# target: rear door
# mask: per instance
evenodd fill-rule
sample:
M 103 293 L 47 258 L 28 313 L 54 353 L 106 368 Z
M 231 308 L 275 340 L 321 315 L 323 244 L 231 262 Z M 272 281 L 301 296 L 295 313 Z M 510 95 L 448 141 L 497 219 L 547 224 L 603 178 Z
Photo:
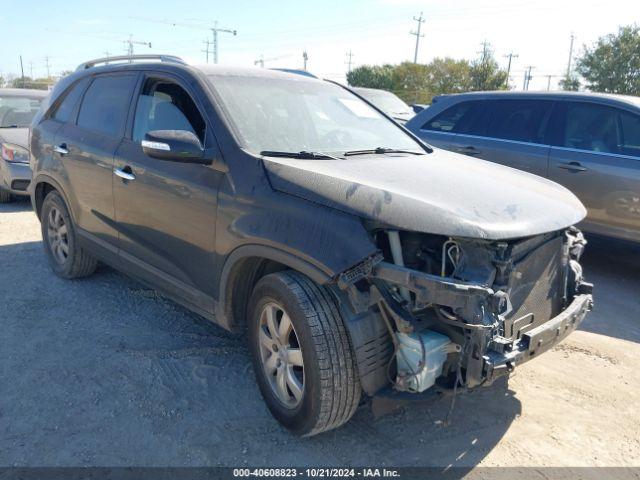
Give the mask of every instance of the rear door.
M 589 101 L 563 101 L 558 112 L 555 133 L 550 154 L 550 167 L 549 178 L 565 186 L 578 196 L 588 210 L 588 216 L 582 227 L 587 231 L 640 241 L 640 113 L 631 110 Z
M 59 156 L 64 167 L 70 191 L 76 202 L 75 218 L 80 234 L 88 237 L 109 252 L 114 253 L 117 247 L 117 232 L 114 226 L 114 208 L 112 186 L 112 177 L 114 153 L 122 140 L 129 107 L 137 77 L 137 73 L 116 73 L 95 76 L 84 93 L 79 107 L 72 120 L 64 124 L 57 132 L 55 142 L 55 155 Z
M 457 151 L 472 156 L 543 176 L 547 176 L 549 146 L 545 140 L 545 134 L 554 102 L 546 99 L 508 99 L 486 100 L 482 106 L 482 112 L 478 114 L 472 123 L 462 126 L 456 138 Z
M 196 307 L 209 311 L 214 307 L 212 302 L 216 256 L 214 249 L 218 186 L 224 174 L 207 165 L 157 159 L 146 155 L 140 144 L 147 132 L 155 130 L 187 130 L 196 134 L 211 156 L 219 155 L 216 142 L 201 105 L 204 94 L 195 87 L 196 81 L 187 82 L 175 76 L 159 72 L 145 74 L 133 104 L 130 124 L 127 135 L 116 152 L 114 171 L 126 172 L 132 179 L 114 177 L 114 190 L 116 217 L 119 233 L 119 255 L 137 276 L 147 279 L 166 291 Z

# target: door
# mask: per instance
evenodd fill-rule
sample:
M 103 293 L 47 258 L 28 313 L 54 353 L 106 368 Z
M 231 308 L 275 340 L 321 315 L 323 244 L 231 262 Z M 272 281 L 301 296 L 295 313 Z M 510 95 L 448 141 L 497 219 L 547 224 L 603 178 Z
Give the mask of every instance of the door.
M 115 255 L 117 240 L 117 231 L 114 224 L 114 208 L 112 186 L 113 156 L 122 139 L 130 103 L 138 74 L 111 74 L 94 77 L 83 96 L 79 108 L 72 121 L 65 123 L 56 134 L 54 151 L 63 164 L 69 191 L 67 195 L 73 199 L 75 220 L 81 235 L 88 235 L 96 243 Z M 66 115 L 64 108 L 61 113 Z
M 483 101 L 483 107 L 474 120 L 466 126 L 463 125 L 456 138 L 457 151 L 465 154 L 511 167 L 541 176 L 547 176 L 549 147 L 544 138 L 553 103 L 552 101 L 536 99 L 516 99 L 503 99 Z
M 586 231 L 640 241 L 640 115 L 634 112 L 608 105 L 588 102 L 566 101 L 558 113 L 558 128 L 550 153 L 550 178 L 566 187 L 578 196 L 588 210 L 587 218 L 582 226 Z
M 217 152 L 215 141 L 192 91 L 172 77 L 150 75 L 144 78 L 135 101 L 135 110 L 130 128 L 131 132 L 118 148 L 115 156 L 114 173 L 114 190 L 116 217 L 119 234 L 119 254 L 126 264 L 136 269 L 135 273 L 167 291 L 197 307 L 209 310 L 213 308 L 214 266 L 216 259 L 214 251 L 217 198 L 218 186 L 223 174 L 206 165 L 153 158 L 144 153 L 141 143 L 147 132 L 157 130 L 186 130 L 195 133 L 208 151 Z

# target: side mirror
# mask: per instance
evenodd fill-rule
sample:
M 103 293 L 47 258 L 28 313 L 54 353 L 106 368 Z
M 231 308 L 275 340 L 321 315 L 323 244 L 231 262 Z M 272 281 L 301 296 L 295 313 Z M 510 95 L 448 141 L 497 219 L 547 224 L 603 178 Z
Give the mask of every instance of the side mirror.
M 183 130 L 154 130 L 146 133 L 144 139 L 141 143 L 144 153 L 151 157 L 163 160 L 176 161 L 180 161 L 190 163 L 207 163 L 205 160 L 205 152 L 203 147 L 196 135 L 192 132 Z

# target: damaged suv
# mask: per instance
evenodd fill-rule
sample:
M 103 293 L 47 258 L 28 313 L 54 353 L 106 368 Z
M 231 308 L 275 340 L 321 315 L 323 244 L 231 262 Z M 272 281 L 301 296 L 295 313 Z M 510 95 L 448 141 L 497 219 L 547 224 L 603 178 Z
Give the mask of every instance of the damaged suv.
M 585 282 L 578 262 L 586 241 L 573 226 L 585 216 L 585 209 L 572 193 L 551 181 L 516 170 L 429 147 L 382 113 L 337 83 L 270 70 L 188 66 L 177 57 L 145 57 L 86 62 L 75 73 L 59 82 L 33 123 L 30 147 L 33 176 L 29 192 L 41 223 L 45 250 L 52 270 L 65 279 L 93 274 L 98 260 L 114 266 L 227 329 L 246 333 L 259 387 L 271 412 L 284 426 L 301 435 L 311 435 L 337 427 L 350 419 L 362 397 L 395 391 L 415 393 L 484 386 L 555 345 L 579 325 L 592 305 L 591 285 Z

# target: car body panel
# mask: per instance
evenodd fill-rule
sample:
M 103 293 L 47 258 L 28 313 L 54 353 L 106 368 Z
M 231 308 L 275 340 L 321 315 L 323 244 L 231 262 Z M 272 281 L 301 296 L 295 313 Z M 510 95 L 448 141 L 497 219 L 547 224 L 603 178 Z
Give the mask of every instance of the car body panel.
M 395 156 L 391 155 L 351 157 L 347 160 L 303 160 L 265 158 L 265 165 L 275 188 L 400 229 L 452 236 L 491 239 L 517 238 L 560 229 L 581 221 L 586 212 L 576 197 L 566 189 L 550 181 L 512 169 L 436 149 L 433 154 L 414 156 Z

